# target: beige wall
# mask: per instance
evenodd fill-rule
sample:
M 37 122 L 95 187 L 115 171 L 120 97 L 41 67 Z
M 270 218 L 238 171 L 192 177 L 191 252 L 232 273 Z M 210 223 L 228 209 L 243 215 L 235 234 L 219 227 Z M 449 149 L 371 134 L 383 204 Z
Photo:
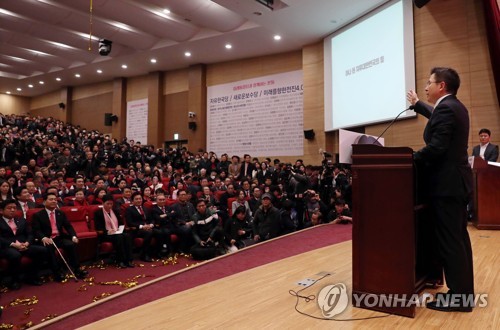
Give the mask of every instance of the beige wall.
M 10 95 L 0 94 L 0 113 L 5 115 L 10 114 L 28 114 L 30 109 L 30 98 Z
M 313 140 L 304 140 L 304 159 L 306 163 L 319 163 L 322 159 L 318 152 L 320 148 L 334 153 L 338 151 L 338 132 L 324 133 L 323 114 L 323 43 L 319 42 L 301 50 L 287 53 L 187 68 L 163 73 L 160 86 L 150 83 L 151 75 L 118 80 L 52 93 L 31 99 L 29 107 L 32 114 L 71 119 L 73 123 L 82 125 L 89 129 L 107 129 L 102 126 L 105 111 L 119 115 L 119 122 L 112 125 L 115 136 L 121 139 L 126 125 L 124 107 L 127 101 L 135 100 L 158 94 L 155 99 L 156 117 L 148 120 L 158 120 L 156 141 L 160 147 L 164 140 L 173 140 L 173 133 L 179 133 L 183 139 L 188 138 L 191 151 L 204 146 L 206 137 L 205 107 L 206 97 L 204 91 L 209 86 L 301 69 L 304 74 L 304 129 L 314 129 L 317 137 Z M 469 109 L 471 122 L 470 146 L 477 144 L 477 133 L 480 128 L 487 127 L 492 131 L 492 143 L 500 144 L 500 110 L 496 97 L 485 30 L 483 5 L 481 0 L 449 0 L 445 1 L 432 1 L 422 8 L 414 10 L 416 75 L 417 92 L 424 99 L 424 87 L 430 68 L 434 66 L 452 66 L 461 74 L 462 84 L 458 96 Z M 386 146 L 409 146 L 415 149 L 423 146 L 422 133 L 427 120 L 419 116 L 398 122 L 385 133 Z M 0 98 L 4 114 L 16 108 L 26 108 L 26 100 L 6 101 Z M 196 119 L 198 128 L 195 132 L 188 129 L 188 112 L 195 108 L 198 115 Z M 364 127 L 367 134 L 378 135 L 386 128 L 387 123 Z M 70 114 L 60 110 L 57 105 L 66 96 L 71 97 Z M 290 162 L 299 157 L 279 157 Z M 159 88 L 151 92 L 150 88 Z

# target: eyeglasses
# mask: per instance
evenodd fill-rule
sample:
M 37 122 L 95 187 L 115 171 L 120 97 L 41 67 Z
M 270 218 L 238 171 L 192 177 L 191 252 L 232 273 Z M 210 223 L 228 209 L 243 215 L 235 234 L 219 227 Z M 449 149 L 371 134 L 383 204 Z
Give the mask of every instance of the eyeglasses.
M 441 83 L 437 81 L 427 81 L 426 83 L 426 87 L 427 87 L 434 83 Z

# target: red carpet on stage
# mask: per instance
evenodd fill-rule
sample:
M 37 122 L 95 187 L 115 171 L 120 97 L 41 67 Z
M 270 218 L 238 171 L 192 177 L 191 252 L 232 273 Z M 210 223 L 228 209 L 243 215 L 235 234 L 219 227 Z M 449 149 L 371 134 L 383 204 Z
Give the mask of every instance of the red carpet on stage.
M 136 290 L 130 290 L 125 294 L 69 316 L 49 326 L 50 329 L 71 329 L 88 324 L 123 311 L 215 280 L 265 264 L 351 239 L 352 235 L 352 225 L 322 225 L 263 243 L 211 261 L 201 263 L 196 267 L 181 272 Z M 88 301 L 89 297 L 82 299 L 92 289 L 92 297 L 125 290 L 114 285 L 86 285 L 87 291 L 78 291 L 84 282 L 79 283 L 69 282 L 62 285 L 57 283 L 50 283 L 40 287 L 30 287 L 29 295 L 37 295 L 36 290 L 44 290 L 50 292 L 42 299 L 40 295 L 38 304 L 30 306 L 8 307 L 4 311 L 2 322 L 21 326 L 31 320 L 34 325 L 41 323 L 42 318 L 46 318 L 54 314 L 60 315 L 93 302 Z M 105 270 L 91 269 L 90 274 L 94 278 L 94 283 L 109 281 L 120 281 L 125 282 L 137 276 L 147 276 L 136 279 L 140 284 L 156 278 L 182 269 L 195 261 L 179 257 L 178 263 L 173 265 L 152 267 L 148 264 L 141 268 L 127 269 L 116 269 L 110 266 Z M 20 307 L 23 311 L 33 307 L 32 314 L 27 317 L 21 313 L 12 313 L 18 316 L 14 319 L 9 314 L 15 309 Z M 43 317 L 38 320 L 34 315 L 36 309 L 42 309 L 45 313 L 36 312 Z M 9 299 L 3 294 L 2 305 L 8 305 Z M 9 297 L 15 297 L 15 293 L 9 292 Z M 62 308 L 71 305 L 70 309 Z

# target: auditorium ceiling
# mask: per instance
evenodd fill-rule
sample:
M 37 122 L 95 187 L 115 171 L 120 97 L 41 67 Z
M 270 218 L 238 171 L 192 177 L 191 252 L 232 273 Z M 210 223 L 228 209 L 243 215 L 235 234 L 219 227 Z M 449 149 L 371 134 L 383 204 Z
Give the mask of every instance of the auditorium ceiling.
M 311 0 L 199 0 L 0 0 L 0 93 L 31 97 L 55 91 L 67 86 L 77 86 L 112 80 L 117 77 L 129 77 L 143 75 L 149 72 L 174 70 L 201 63 L 208 64 L 299 50 L 304 46 L 321 41 L 324 37 L 371 10 L 388 1 L 385 0 Z M 108 56 L 100 56 L 98 47 L 100 38 L 112 41 L 112 48 Z M 263 4 L 273 2 L 272 10 Z M 281 40 L 274 40 L 275 35 L 281 36 Z

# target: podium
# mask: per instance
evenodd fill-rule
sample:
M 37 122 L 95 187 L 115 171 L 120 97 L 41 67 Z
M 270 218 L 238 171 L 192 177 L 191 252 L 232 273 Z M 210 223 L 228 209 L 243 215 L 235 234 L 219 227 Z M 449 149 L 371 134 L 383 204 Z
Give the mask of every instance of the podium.
M 410 317 L 415 317 L 416 306 L 410 302 L 411 296 L 418 293 L 428 284 L 443 283 L 442 267 L 437 263 L 433 223 L 429 211 L 421 201 L 419 190 L 424 188 L 416 176 L 425 175 L 413 167 L 413 150 L 405 147 L 390 148 L 371 145 L 353 145 L 352 160 L 353 186 L 353 297 L 352 302 L 354 306 Z M 369 296 L 374 299 L 353 299 L 362 295 Z M 382 300 L 387 302 L 383 305 L 374 303 Z
M 500 167 L 490 165 L 480 157 L 473 157 L 472 161 L 474 192 L 473 202 L 474 214 L 474 224 L 478 229 L 499 230 L 500 228 L 500 172 Z

